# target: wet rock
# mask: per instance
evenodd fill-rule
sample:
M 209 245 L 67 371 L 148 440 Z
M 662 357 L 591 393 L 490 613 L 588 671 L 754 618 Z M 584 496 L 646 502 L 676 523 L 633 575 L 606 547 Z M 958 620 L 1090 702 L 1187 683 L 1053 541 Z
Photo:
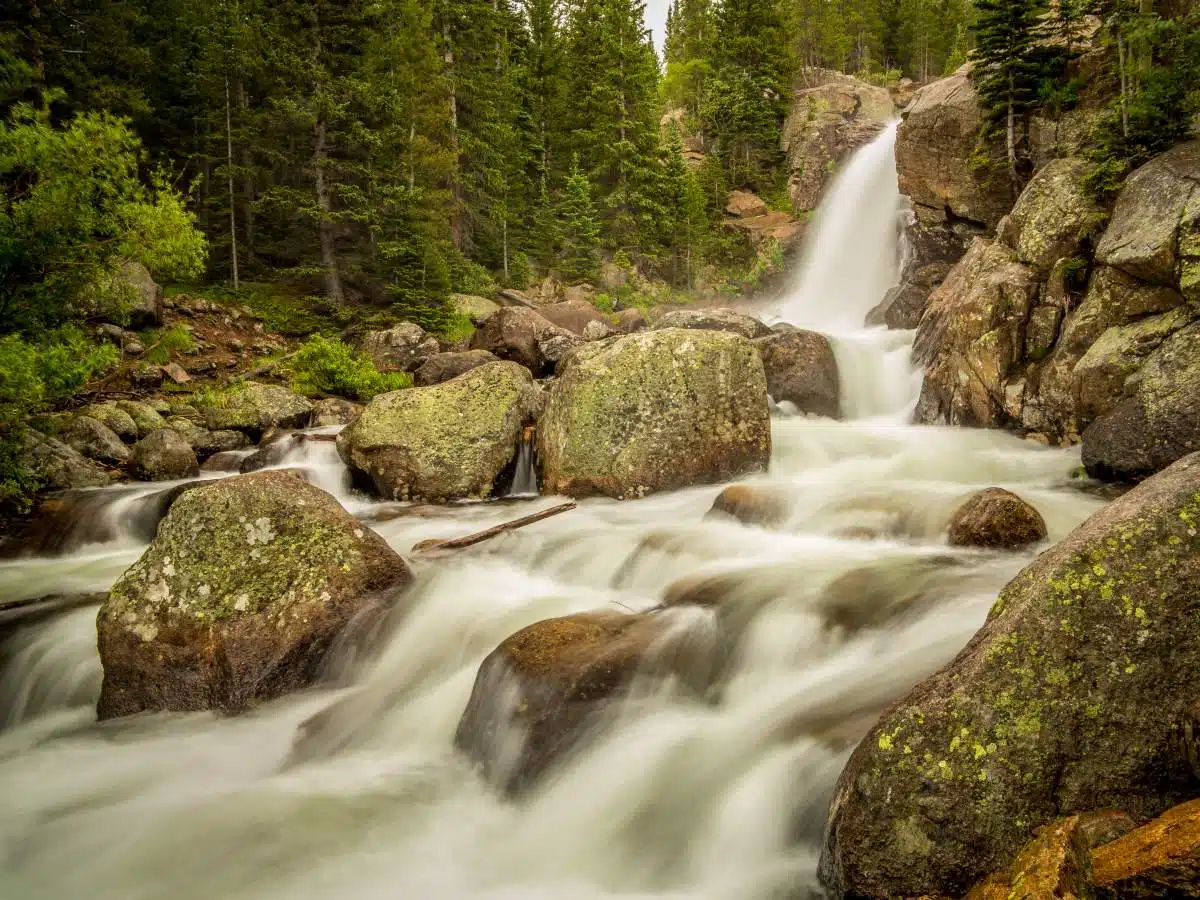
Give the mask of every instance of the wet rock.
M 1126 392 L 1131 394 L 1090 425 L 1083 434 L 1083 462 L 1090 476 L 1103 480 L 1137 481 L 1159 471 L 1185 455 L 1200 450 L 1200 321 L 1168 337 L 1137 373 L 1125 381 Z
M 486 350 L 467 350 L 459 352 L 441 353 L 428 358 L 414 374 L 414 383 L 418 386 L 428 386 L 442 383 L 480 366 L 490 363 L 500 361 L 496 355 Z
M 98 616 L 99 647 L 105 675 L 98 710 L 101 720 L 151 710 L 239 710 L 310 685 L 320 678 L 326 650 L 352 619 L 382 611 L 392 600 L 378 592 L 401 589 L 412 577 L 403 562 L 380 537 L 345 512 L 333 497 L 285 473 L 270 472 L 219 481 L 189 489 L 174 502 L 150 547 L 114 586 Z
M 607 324 L 604 314 L 589 302 L 584 300 L 570 300 L 563 302 L 544 306 L 539 309 L 540 314 L 556 326 L 567 330 L 576 335 L 582 336 L 586 327 L 591 323 Z
M 186 439 L 177 432 L 168 428 L 163 428 L 151 433 L 134 445 L 132 459 L 132 472 L 139 480 L 154 481 L 174 480 L 196 476 L 200 472 L 196 454 Z
M 139 434 L 136 422 L 129 413 L 119 407 L 115 402 L 95 403 L 84 407 L 79 411 L 80 415 L 87 416 L 102 423 L 126 443 L 133 443 L 138 439 Z
M 64 442 L 88 458 L 110 465 L 122 465 L 131 459 L 131 451 L 113 431 L 97 420 L 88 416 L 80 415 L 72 418 L 65 429 L 61 432 L 60 437 Z
M 236 473 L 240 472 L 242 463 L 245 458 L 245 454 L 235 451 L 223 451 L 215 453 L 203 462 L 200 467 L 202 472 L 219 472 Z
M 951 664 L 894 704 L 857 748 L 841 778 L 831 811 L 820 873 L 827 886 L 838 893 L 867 898 L 937 894 L 959 897 L 985 874 L 1006 867 L 1028 839 L 1029 830 L 1055 819 L 1063 809 L 1124 809 L 1136 820 L 1152 817 L 1194 795 L 1194 776 L 1173 747 L 1174 723 L 1200 690 L 1200 642 L 1180 637 L 1195 632 L 1194 600 L 1200 589 L 1200 455 L 1191 455 L 1103 508 L 1061 542 L 1045 551 L 1003 590 L 984 627 Z
M 241 458 L 239 471 L 244 474 L 256 472 L 266 468 L 278 467 L 295 450 L 303 444 L 307 436 L 301 432 L 282 431 L 265 436 L 256 451 Z
M 616 328 L 623 333 L 632 333 L 646 329 L 648 325 L 646 318 L 639 309 L 632 307 L 615 312 Z
M 567 358 L 551 390 L 537 433 L 546 492 L 575 496 L 604 495 L 625 499 L 696 484 L 720 482 L 767 467 L 770 453 L 770 426 L 765 375 L 758 353 L 748 340 L 722 331 L 661 329 L 580 347 Z
M 201 407 L 208 428 L 213 431 L 239 430 L 256 439 L 271 428 L 297 428 L 306 426 L 312 411 L 312 403 L 284 387 L 251 382 L 231 386 Z
M 1007 241 L 1019 260 L 1042 273 L 1048 273 L 1055 262 L 1075 255 L 1090 226 L 1102 214 L 1100 209 L 1084 188 L 1084 181 L 1091 168 L 1083 159 L 1058 159 L 1050 162 L 1036 173 L 1022 192 L 1008 218 Z
M 364 406 L 342 398 L 332 397 L 314 401 L 309 425 L 314 428 L 348 424 L 360 414 Z
M 714 501 L 707 518 L 711 516 L 727 516 L 748 525 L 771 528 L 779 526 L 785 521 L 790 511 L 790 504 L 787 498 L 777 491 L 764 486 L 745 484 L 735 484 L 724 488 Z
M 538 622 L 505 639 L 481 664 L 469 702 L 457 729 L 454 745 L 481 768 L 488 779 L 511 793 L 526 789 L 577 748 L 618 702 L 629 695 L 639 677 L 652 682 L 672 674 L 701 689 L 706 684 L 711 672 L 711 631 L 689 627 L 687 614 L 591 612 Z
M 1017 550 L 1047 539 L 1048 534 L 1045 522 L 1038 511 L 1015 494 L 1000 488 L 988 488 L 972 495 L 954 511 L 948 530 L 948 539 L 951 546 Z
M 761 338 L 771 334 L 771 329 L 757 319 L 726 309 L 708 309 L 702 310 L 683 309 L 666 312 L 653 323 L 654 330 L 669 329 L 691 329 L 721 331 L 736 334 L 749 339 Z
M 412 372 L 429 357 L 441 351 L 438 341 L 414 323 L 404 322 L 386 330 L 371 332 L 365 335 L 362 341 L 362 348 L 372 359 L 377 369 L 383 372 Z
M 754 341 L 763 361 L 767 378 L 768 392 L 776 402 L 788 401 L 794 404 L 800 412 L 831 418 L 839 417 L 840 384 L 837 365 L 831 344 L 825 336 L 815 332 L 798 330 L 774 333 Z
M 46 490 L 59 491 L 103 486 L 112 482 L 112 477 L 107 471 L 65 443 L 30 429 L 25 429 L 22 437 L 23 457 L 32 473 Z
M 147 436 L 147 435 L 166 426 L 164 417 L 147 403 L 129 400 L 118 400 L 115 407 L 128 414 L 135 424 L 138 438 Z
M 1192 800 L 1168 811 L 1160 817 L 1114 841 L 1098 848 L 1093 855 L 1093 880 L 1102 897 L 1118 900 L 1149 898 L 1200 898 L 1200 800 Z
M 537 311 L 523 307 L 505 307 L 481 322 L 472 339 L 471 346 L 472 350 L 485 350 L 504 360 L 510 360 L 526 367 L 536 376 L 552 374 L 559 359 L 581 339 L 549 321 Z
M 157 326 L 162 324 L 163 305 L 163 291 L 142 263 L 130 262 L 124 264 L 115 277 L 127 304 L 126 309 L 130 328 L 140 330 Z
M 443 501 L 490 496 L 500 475 L 515 459 L 523 427 L 535 419 L 542 402 L 541 391 L 527 370 L 512 362 L 497 362 L 478 367 L 441 384 L 378 395 L 364 410 L 361 416 L 338 436 L 338 450 L 344 462 L 385 499 Z
M 1091 851 L 1082 822 L 1086 817 L 1073 816 L 1050 823 L 1038 835 L 1023 848 L 1008 870 L 990 878 L 969 893 L 966 900 L 1047 900 L 1054 897 L 1063 900 L 1089 900 L 1093 897 Z

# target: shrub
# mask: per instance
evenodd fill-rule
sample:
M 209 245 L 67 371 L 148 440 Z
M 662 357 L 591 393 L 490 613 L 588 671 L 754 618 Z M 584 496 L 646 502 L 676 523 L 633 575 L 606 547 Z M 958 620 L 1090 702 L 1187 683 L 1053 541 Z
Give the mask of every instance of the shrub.
M 411 386 L 412 378 L 408 373 L 380 373 L 366 354 L 355 350 L 339 340 L 313 336 L 296 354 L 289 363 L 294 389 L 301 393 L 332 393 L 352 399 L 366 401 L 381 393 Z
M 143 343 L 147 348 L 142 357 L 145 361 L 159 365 L 169 362 L 172 354 L 185 352 L 194 346 L 194 341 L 190 330 L 184 325 L 178 325 L 169 329 L 163 330 L 148 330 L 140 335 Z

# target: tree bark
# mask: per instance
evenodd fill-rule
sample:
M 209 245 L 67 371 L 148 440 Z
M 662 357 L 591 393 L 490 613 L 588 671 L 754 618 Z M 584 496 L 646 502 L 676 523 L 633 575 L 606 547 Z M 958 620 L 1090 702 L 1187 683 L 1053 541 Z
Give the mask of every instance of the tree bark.
M 314 133 L 314 154 L 313 159 L 317 205 L 320 211 L 319 229 L 322 265 L 324 269 L 327 294 L 332 301 L 338 304 L 344 303 L 345 298 L 339 270 L 336 248 L 336 238 L 332 216 L 331 192 L 326 178 L 325 168 L 327 157 L 327 125 L 324 110 L 318 113 Z
M 1019 188 L 1019 178 L 1017 168 L 1015 121 L 1015 81 L 1013 73 L 1010 71 L 1008 79 L 1007 117 L 1006 140 L 1010 175 L 1014 188 Z
M 230 87 L 228 73 L 224 78 L 225 96 L 225 118 L 227 145 L 227 180 L 229 203 L 230 240 L 231 246 L 231 267 L 232 285 L 235 291 L 240 287 L 239 280 L 236 201 L 234 188 L 233 153 Z

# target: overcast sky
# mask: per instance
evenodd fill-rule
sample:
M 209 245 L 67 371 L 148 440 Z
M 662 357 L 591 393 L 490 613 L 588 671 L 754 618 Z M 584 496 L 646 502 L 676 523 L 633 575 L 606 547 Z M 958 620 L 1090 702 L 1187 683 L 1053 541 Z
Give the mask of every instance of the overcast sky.
M 652 29 L 656 46 L 661 48 L 664 37 L 666 14 L 670 0 L 646 0 L 646 23 Z

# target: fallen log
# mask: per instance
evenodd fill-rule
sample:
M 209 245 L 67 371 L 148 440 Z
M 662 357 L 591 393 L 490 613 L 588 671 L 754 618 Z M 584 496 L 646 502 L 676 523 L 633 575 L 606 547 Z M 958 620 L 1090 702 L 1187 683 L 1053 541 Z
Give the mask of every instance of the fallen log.
M 500 535 L 535 523 L 577 508 L 576 502 L 568 502 L 484 530 L 464 537 L 446 540 L 424 540 L 412 546 L 411 553 L 424 555 L 442 551 L 457 550 L 475 545 Z

